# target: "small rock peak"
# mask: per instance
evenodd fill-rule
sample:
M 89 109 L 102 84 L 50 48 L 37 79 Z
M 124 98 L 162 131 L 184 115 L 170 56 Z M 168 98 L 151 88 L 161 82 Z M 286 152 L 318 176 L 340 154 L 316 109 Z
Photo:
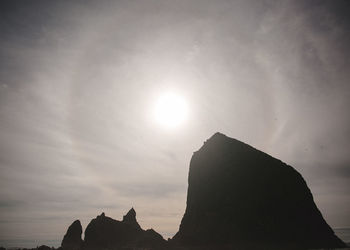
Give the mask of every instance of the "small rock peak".
M 75 220 L 72 224 L 73 227 L 73 225 L 77 225 L 81 226 L 81 223 L 79 219 Z
M 204 146 L 215 144 L 222 144 L 222 142 L 226 141 L 228 141 L 226 140 L 230 138 L 225 135 L 219 132 L 214 133 L 211 137 L 204 141 L 203 147 Z
M 141 228 L 138 223 L 136 219 L 136 212 L 133 207 L 128 211 L 128 213 L 127 214 L 123 216 L 123 218 L 122 222 L 126 223 L 138 228 Z
M 132 207 L 123 218 L 123 222 L 125 219 L 135 218 L 136 220 L 136 212 L 133 207 Z
M 210 138 L 205 141 L 205 144 L 209 142 L 217 141 L 221 141 L 226 140 L 229 138 L 226 135 L 219 132 L 217 132 L 210 137 Z
M 131 208 L 127 213 L 127 214 L 123 216 L 123 220 L 121 221 L 126 222 L 136 221 L 136 210 L 135 212 L 134 208 Z
M 75 220 L 69 227 L 67 231 L 67 234 L 72 234 L 72 233 L 76 234 L 80 234 L 81 236 L 82 230 L 82 226 L 80 220 Z
M 105 213 L 103 211 L 99 217 L 105 217 Z
M 228 137 L 224 134 L 219 132 L 215 132 L 217 133 L 213 133 L 215 134 L 210 137 L 212 138 L 224 138 Z
M 81 237 L 82 233 L 82 228 L 81 223 L 79 220 L 75 220 L 69 227 L 62 241 L 61 245 L 63 249 L 64 250 L 76 250 L 80 249 L 82 245 L 82 241 Z
M 206 148 L 210 148 L 214 145 L 218 145 L 225 144 L 222 142 L 225 142 L 230 139 L 233 139 L 228 137 L 224 134 L 219 132 L 217 132 L 212 135 L 212 136 L 205 140 L 201 148 L 196 151 L 194 151 L 194 155 L 198 153 L 199 153 Z
M 232 138 L 229 137 L 222 133 L 218 132 L 217 132 L 210 137 L 210 138 L 205 141 L 203 146 L 211 145 L 217 147 L 215 146 L 222 145 L 226 145 L 231 143 L 235 143 L 241 145 L 246 145 L 246 144 L 236 139 Z

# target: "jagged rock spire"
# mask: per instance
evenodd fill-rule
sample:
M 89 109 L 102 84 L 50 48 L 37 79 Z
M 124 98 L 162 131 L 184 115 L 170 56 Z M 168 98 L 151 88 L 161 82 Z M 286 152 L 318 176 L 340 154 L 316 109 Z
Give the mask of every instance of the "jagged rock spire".
M 134 208 L 131 208 L 126 215 L 123 216 L 123 218 L 122 222 L 123 222 L 130 225 L 134 226 L 136 228 L 141 228 L 136 219 L 136 210 L 135 212 Z

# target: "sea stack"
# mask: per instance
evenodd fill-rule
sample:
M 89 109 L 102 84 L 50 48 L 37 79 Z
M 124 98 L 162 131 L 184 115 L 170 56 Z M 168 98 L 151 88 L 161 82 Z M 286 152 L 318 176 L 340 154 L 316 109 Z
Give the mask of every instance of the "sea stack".
M 62 241 L 61 246 L 63 250 L 79 250 L 82 248 L 82 244 L 83 242 L 81 237 L 82 233 L 82 228 L 81 224 L 79 220 L 76 220 L 70 225 Z
M 147 230 L 143 230 L 138 223 L 136 219 L 136 213 L 133 208 L 124 216 L 122 221 L 115 220 L 102 214 L 98 216 L 89 223 L 85 231 L 84 246 L 84 250 L 95 250 L 118 249 L 151 249 L 165 246 L 167 242 L 163 238 L 163 237 L 152 229 Z
M 339 248 L 347 246 L 334 233 L 324 219 L 313 201 L 313 197 L 304 179 L 294 168 L 271 156 L 237 140 L 228 137 L 220 133 L 216 133 L 193 155 L 190 164 L 188 183 L 187 206 L 178 232 L 171 241 L 175 244 L 183 246 L 217 246 L 248 247 L 262 249 L 286 249 L 290 248 L 301 249 L 332 248 Z

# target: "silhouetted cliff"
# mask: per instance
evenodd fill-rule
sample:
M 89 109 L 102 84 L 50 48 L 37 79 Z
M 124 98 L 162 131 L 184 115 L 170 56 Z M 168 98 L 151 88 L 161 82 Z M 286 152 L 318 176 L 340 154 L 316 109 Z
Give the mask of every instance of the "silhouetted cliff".
M 82 232 L 82 228 L 81 224 L 79 220 L 75 220 L 69 227 L 62 241 L 61 246 L 63 250 L 80 250 L 83 242 L 81 238 Z
M 94 250 L 107 249 L 134 248 L 138 247 L 143 248 L 150 248 L 163 246 L 167 243 L 160 234 L 156 233 L 153 229 L 147 230 L 143 230 L 136 221 L 136 213 L 133 208 L 124 216 L 123 221 L 114 220 L 103 213 L 99 216 L 98 216 L 90 222 L 85 231 L 84 245 L 84 249 Z
M 82 229 L 79 221 L 75 221 L 68 229 L 62 243 L 63 250 L 142 249 L 171 249 L 175 250 L 200 249 L 291 249 L 341 248 L 346 246 L 334 233 L 325 221 L 314 203 L 312 195 L 303 178 L 294 168 L 248 145 L 219 133 L 215 133 L 191 158 L 188 183 L 187 207 L 178 232 L 170 242 L 165 241 L 162 236 L 152 229 L 142 230 L 136 219 L 136 213 L 133 208 L 124 216 L 122 221 L 115 220 L 102 214 L 91 221 L 85 231 L 85 240 L 81 240 Z
M 190 165 L 188 184 L 187 206 L 178 232 L 171 241 L 177 245 L 192 246 L 255 246 L 261 249 L 267 246 L 274 248 L 286 247 L 305 248 L 320 248 L 345 247 L 344 243 L 337 237 L 325 221 L 313 201 L 313 197 L 302 176 L 292 167 L 248 145 L 219 133 L 215 133 L 193 156 Z

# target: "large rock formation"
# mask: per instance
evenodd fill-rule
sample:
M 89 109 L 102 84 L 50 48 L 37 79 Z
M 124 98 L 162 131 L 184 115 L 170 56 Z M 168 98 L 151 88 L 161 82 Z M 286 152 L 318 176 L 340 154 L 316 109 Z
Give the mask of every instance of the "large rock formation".
M 174 237 L 172 241 L 179 245 L 190 246 L 242 246 L 263 249 L 263 246 L 270 248 L 295 248 L 299 249 L 318 248 L 345 247 L 344 243 L 337 237 L 325 221 L 313 201 L 313 197 L 302 176 L 292 167 L 248 145 L 219 133 L 215 133 L 193 156 L 190 165 L 188 185 L 187 207 L 181 223 L 179 231 Z
M 90 222 L 85 231 L 84 245 L 84 249 L 95 250 L 104 249 L 108 249 L 141 248 L 151 248 L 165 246 L 166 242 L 161 235 L 157 233 L 152 229 L 144 231 L 137 222 L 135 210 L 133 208 L 124 216 L 123 221 L 114 220 L 103 213 L 99 216 L 98 216 Z
M 63 250 L 80 250 L 82 246 L 82 242 L 83 242 L 81 237 L 82 233 L 82 228 L 81 224 L 79 220 L 76 220 L 70 225 L 62 241 L 61 246 Z

